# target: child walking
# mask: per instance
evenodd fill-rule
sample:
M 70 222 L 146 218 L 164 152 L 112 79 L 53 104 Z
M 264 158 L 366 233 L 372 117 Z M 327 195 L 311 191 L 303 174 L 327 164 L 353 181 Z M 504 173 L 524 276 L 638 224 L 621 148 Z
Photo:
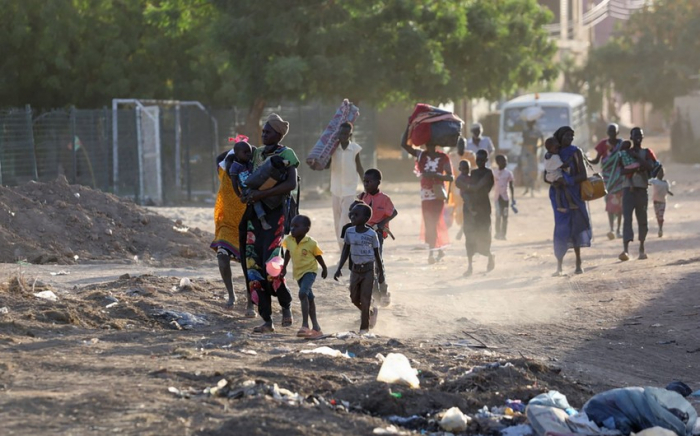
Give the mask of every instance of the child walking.
M 500 154 L 495 157 L 497 168 L 492 170 L 495 184 L 496 227 L 494 238 L 498 240 L 505 240 L 507 231 L 509 208 L 509 199 L 513 208 L 516 203 L 514 193 L 514 175 L 507 167 L 508 161 L 506 155 Z
M 390 232 L 389 226 L 389 222 L 395 218 L 398 214 L 389 196 L 379 190 L 382 178 L 382 173 L 377 169 L 369 169 L 364 173 L 363 180 L 364 191 L 357 198 L 372 208 L 371 219 L 366 223 L 377 233 L 379 241 L 379 252 L 383 257 L 383 244 Z M 387 282 L 379 285 L 378 299 L 381 306 L 386 307 L 391 303 Z
M 249 190 L 246 182 L 252 173 L 254 165 L 252 161 L 253 147 L 247 141 L 239 141 L 234 146 L 234 158 L 232 163 L 229 168 L 229 175 L 232 181 L 235 194 L 240 198 L 248 194 Z M 258 201 L 254 203 L 254 210 L 260 221 L 263 229 L 270 230 L 271 226 L 266 222 L 265 217 L 266 213 L 261 202 Z
M 299 286 L 299 296 L 302 312 L 302 325 L 296 337 L 317 338 L 323 335 L 317 317 L 315 299 L 312 289 L 316 276 L 319 263 L 322 269 L 321 275 L 324 280 L 327 276 L 327 268 L 322 256 L 323 252 L 319 247 L 316 240 L 307 235 L 311 226 L 311 222 L 308 216 L 298 215 L 292 219 L 290 226 L 290 234 L 283 240 L 282 245 L 285 250 L 284 264 L 280 275 L 284 278 L 290 259 L 293 264 L 293 275 Z M 311 318 L 312 328 L 309 328 L 308 319 Z
M 547 151 L 544 164 L 545 174 L 545 180 L 555 188 L 555 195 L 556 207 L 559 212 L 567 212 L 567 208 L 563 207 L 562 198 L 562 193 L 566 198 L 567 203 L 570 209 L 579 209 L 567 189 L 560 186 L 563 181 L 563 172 L 568 171 L 568 166 L 563 163 L 559 155 L 559 145 L 554 137 L 549 137 L 545 142 L 545 147 Z
M 365 334 L 376 324 L 378 309 L 372 306 L 372 295 L 375 277 L 375 262 L 377 267 L 377 277 L 380 284 L 384 283 L 384 268 L 379 249 L 379 242 L 376 232 L 366 225 L 372 215 L 372 209 L 367 204 L 358 204 L 350 211 L 350 218 L 353 225 L 346 230 L 343 249 L 337 271 L 333 277 L 337 281 L 342 274 L 341 269 L 349 257 L 352 261 L 350 280 L 350 296 L 353 303 L 361 312 L 360 334 Z
M 663 232 L 664 216 L 666 205 L 666 201 L 667 195 L 674 195 L 670 190 L 670 185 L 668 181 L 664 179 L 664 171 L 662 166 L 658 171 L 656 178 L 650 180 L 650 184 L 652 185 L 652 198 L 656 217 L 659 228 L 658 233 L 658 237 L 663 237 Z

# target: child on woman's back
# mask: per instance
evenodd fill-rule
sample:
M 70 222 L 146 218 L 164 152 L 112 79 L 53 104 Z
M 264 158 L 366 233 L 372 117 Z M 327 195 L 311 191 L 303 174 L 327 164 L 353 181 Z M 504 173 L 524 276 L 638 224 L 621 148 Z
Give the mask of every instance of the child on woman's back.
M 564 195 L 568 204 L 570 209 L 579 209 L 566 188 L 562 186 L 564 183 L 563 175 L 566 170 L 567 174 L 569 170 L 568 165 L 563 163 L 559 155 L 559 145 L 554 137 L 546 138 L 545 145 L 546 150 L 544 166 L 545 172 L 545 180 L 555 188 L 555 195 L 556 207 L 559 212 L 567 212 L 567 210 L 563 205 L 561 196 Z

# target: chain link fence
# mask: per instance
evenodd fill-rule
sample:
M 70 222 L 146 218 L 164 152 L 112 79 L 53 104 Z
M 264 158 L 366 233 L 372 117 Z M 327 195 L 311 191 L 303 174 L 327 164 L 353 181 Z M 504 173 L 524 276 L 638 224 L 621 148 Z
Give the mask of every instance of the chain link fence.
M 0 110 L 0 184 L 10 186 L 26 183 L 33 180 L 50 182 L 63 175 L 70 183 L 83 185 L 133 199 L 141 204 L 173 204 L 210 199 L 218 188 L 214 157 L 231 146 L 227 138 L 235 136 L 244 122 L 246 113 L 240 109 L 209 110 L 195 102 L 144 102 L 125 104 L 116 109 L 61 109 L 37 112 L 30 107 Z M 336 106 L 319 104 L 287 104 L 266 108 L 264 116 L 274 111 L 290 122 L 290 131 L 282 143 L 295 150 L 302 163 L 299 170 L 305 190 L 326 190 L 329 184 L 329 171 L 313 171 L 303 162 L 336 110 Z M 364 110 L 356 126 L 353 139 L 363 147 L 361 157 L 364 168 L 376 167 L 375 114 L 374 110 Z M 260 145 L 260 138 L 251 138 L 251 144 Z

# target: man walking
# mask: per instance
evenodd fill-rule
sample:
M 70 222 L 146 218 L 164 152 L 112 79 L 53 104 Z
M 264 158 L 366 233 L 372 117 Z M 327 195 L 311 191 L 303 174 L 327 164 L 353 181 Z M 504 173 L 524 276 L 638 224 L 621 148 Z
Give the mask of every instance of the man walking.
M 634 233 L 632 219 L 635 214 L 638 226 L 639 254 L 639 260 L 647 259 L 644 244 L 648 229 L 647 218 L 648 196 L 647 191 L 651 172 L 656 164 L 657 160 L 655 155 L 651 149 L 641 147 L 644 135 L 642 129 L 634 126 L 629 136 L 633 147 L 626 152 L 637 161 L 639 165 L 631 165 L 622 169 L 622 173 L 625 177 L 623 193 L 623 252 L 618 256 L 621 261 L 629 261 L 629 244 L 634 238 Z
M 347 122 L 340 125 L 338 133 L 339 145 L 332 155 L 329 164 L 331 175 L 330 189 L 332 196 L 332 204 L 334 219 L 335 233 L 341 251 L 344 243 L 340 236 L 343 226 L 349 222 L 349 210 L 352 203 L 356 199 L 358 180 L 362 180 L 364 173 L 359 154 L 362 148 L 356 143 L 351 141 L 353 130 L 353 125 Z

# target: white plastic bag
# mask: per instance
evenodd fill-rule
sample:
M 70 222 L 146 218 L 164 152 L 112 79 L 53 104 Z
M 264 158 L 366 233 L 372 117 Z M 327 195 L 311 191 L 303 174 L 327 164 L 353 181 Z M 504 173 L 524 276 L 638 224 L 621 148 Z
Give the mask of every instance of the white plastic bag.
M 384 360 L 377 377 L 377 381 L 389 383 L 404 384 L 409 386 L 412 388 L 418 388 L 420 383 L 417 376 L 417 371 L 411 367 L 409 360 L 407 359 L 405 355 L 398 353 L 389 353 Z
M 444 412 L 441 420 L 439 422 L 440 427 L 446 431 L 451 432 L 462 432 L 466 430 L 471 420 L 471 418 L 466 415 L 457 407 L 453 407 Z
M 302 350 L 301 353 L 308 354 L 320 354 L 332 357 L 342 357 L 347 358 L 351 357 L 347 353 L 343 353 L 340 351 L 326 346 L 322 346 L 312 350 Z

